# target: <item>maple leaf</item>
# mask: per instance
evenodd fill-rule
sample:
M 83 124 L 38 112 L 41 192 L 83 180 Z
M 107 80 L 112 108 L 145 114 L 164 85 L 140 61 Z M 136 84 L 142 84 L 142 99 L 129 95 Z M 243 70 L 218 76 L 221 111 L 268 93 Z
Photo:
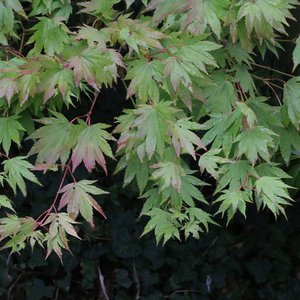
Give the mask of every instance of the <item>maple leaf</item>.
M 110 20 L 115 16 L 116 12 L 113 8 L 113 5 L 120 2 L 120 0 L 101 1 L 95 0 L 91 0 L 93 1 L 84 2 L 80 2 L 79 5 L 85 7 L 79 12 L 84 13 L 86 13 L 98 16 L 99 17 L 104 21 Z
M 159 208 L 153 208 L 153 209 L 146 213 L 144 214 L 151 217 L 150 221 L 146 225 L 142 234 L 142 236 L 153 230 L 155 231 L 155 235 L 157 243 L 158 244 L 162 238 L 163 240 L 163 244 L 165 244 L 168 240 L 172 238 L 176 238 L 180 240 L 179 228 L 179 224 L 174 218 L 172 213 L 163 210 Z
M 264 160 L 269 161 L 271 156 L 270 152 L 270 148 L 274 148 L 274 141 L 272 136 L 276 135 L 274 132 L 267 128 L 261 126 L 257 126 L 251 129 L 243 131 L 236 139 L 236 142 L 238 142 L 238 156 L 240 157 L 245 154 L 249 161 L 254 165 L 260 155 Z
M 67 211 L 74 220 L 80 211 L 83 218 L 91 224 L 93 224 L 93 208 L 96 209 L 106 220 L 106 217 L 101 207 L 91 195 L 98 195 L 106 194 L 108 193 L 92 185 L 97 181 L 87 180 L 81 180 L 81 181 L 73 183 L 68 184 L 61 189 L 60 192 L 62 195 L 60 202 L 59 209 L 61 209 L 67 205 Z
M 0 144 L 3 148 L 6 154 L 8 155 L 11 146 L 11 142 L 12 142 L 16 143 L 19 147 L 21 146 L 20 141 L 20 136 L 21 132 L 26 130 L 22 127 L 22 126 L 18 120 L 19 116 L 9 116 L 11 117 L 4 118 L 0 118 Z
M 188 153 L 196 160 L 195 148 L 194 150 L 194 145 L 198 146 L 199 148 L 206 149 L 205 145 L 197 135 L 190 130 L 198 130 L 202 128 L 198 123 L 190 121 L 189 119 L 180 119 L 175 123 L 170 126 L 170 128 L 172 139 L 172 143 L 175 149 L 177 156 L 179 157 L 181 151 Z
M 287 107 L 288 115 L 291 121 L 295 126 L 297 128 L 299 128 L 300 118 L 300 104 L 299 106 L 300 100 L 300 77 L 295 77 L 289 80 L 288 80 L 284 86 L 284 96 L 283 94 L 284 105 Z
M 9 248 L 12 248 L 12 252 L 19 252 L 20 250 L 25 248 L 26 244 L 25 242 L 32 237 L 36 223 L 34 219 L 30 217 L 23 218 L 19 218 L 13 215 L 7 215 L 9 217 L 0 219 L 0 240 L 1 240 L 7 237 L 11 237 L 4 245 L 1 250 Z
M 199 208 L 195 207 L 191 207 L 187 209 L 187 213 L 189 214 L 191 221 L 195 220 L 199 221 L 196 223 L 203 225 L 207 232 L 208 230 L 208 225 L 209 223 L 217 225 L 217 223 L 212 220 L 210 214 Z
M 45 240 L 47 240 L 47 250 L 46 259 L 50 255 L 53 250 L 56 253 L 62 262 L 62 248 L 70 251 L 68 245 L 67 234 L 79 238 L 73 224 L 77 224 L 77 222 L 73 220 L 65 213 L 51 213 L 48 217 L 44 223 L 44 225 L 50 224 L 49 228 L 49 232 L 45 236 Z
M 10 199 L 6 196 L 4 195 L 0 195 L 0 208 L 5 207 L 3 208 L 7 208 L 15 212 L 14 208 L 12 207 L 12 203 Z
M 293 60 L 294 66 L 293 70 L 295 70 L 300 63 L 300 37 L 298 37 L 296 41 L 296 45 L 293 52 Z
M 117 70 L 117 66 L 125 67 L 120 54 L 113 50 L 109 49 L 105 50 L 101 49 L 101 50 L 96 47 L 90 48 L 83 47 L 79 45 L 79 49 L 74 49 L 75 53 L 71 52 L 71 54 L 65 66 L 74 70 L 74 76 L 75 84 L 77 87 L 82 79 L 83 79 L 96 90 L 99 90 L 99 87 L 102 83 L 109 84 L 118 77 Z
M 129 46 L 130 50 L 132 49 L 139 54 L 141 49 L 146 49 L 148 50 L 152 48 L 157 49 L 163 49 L 160 40 L 167 37 L 167 36 L 163 33 L 150 27 L 150 22 L 143 22 L 139 20 L 134 20 L 129 18 L 125 15 L 118 18 L 118 20 L 114 22 L 110 23 L 110 27 L 106 31 L 111 34 L 111 39 L 113 43 L 117 41 L 123 44 L 125 43 Z
M 131 152 L 133 147 L 137 146 L 137 153 L 142 162 L 147 153 L 149 160 L 150 160 L 156 150 L 162 156 L 164 149 L 164 141 L 169 123 L 173 121 L 178 110 L 171 106 L 172 102 L 158 102 L 157 104 L 149 105 L 140 105 L 137 109 L 124 111 L 127 114 L 117 119 L 120 124 L 115 128 L 114 132 L 121 133 L 118 143 L 119 149 L 121 149 L 126 146 L 126 151 Z
M 9 105 L 11 104 L 11 100 L 14 95 L 18 93 L 19 90 L 17 82 L 12 78 L 4 78 L 0 79 L 0 98 L 5 97 Z
M 256 200 L 258 208 L 262 205 L 269 208 L 273 213 L 276 218 L 281 212 L 286 218 L 284 207 L 287 205 L 290 205 L 292 200 L 287 191 L 287 188 L 292 188 L 283 182 L 280 178 L 267 176 L 263 176 L 256 181 L 255 186 L 257 194 Z
M 96 45 L 99 49 L 106 49 L 106 43 L 108 42 L 108 38 L 104 33 L 103 31 L 98 30 L 95 28 L 85 25 L 83 27 L 79 27 L 78 33 L 76 39 L 81 40 L 86 40 L 88 44 L 88 46 L 92 48 L 93 47 Z
M 251 203 L 252 201 L 252 192 L 248 190 L 244 191 L 240 190 L 223 190 L 221 195 L 213 202 L 217 203 L 221 202 L 220 206 L 216 214 L 222 213 L 222 218 L 224 214 L 227 210 L 227 225 L 233 217 L 237 211 L 237 210 L 241 212 L 244 216 L 246 219 L 246 202 Z
M 157 60 L 153 60 L 149 62 L 145 60 L 139 59 L 129 63 L 129 69 L 125 79 L 130 79 L 131 81 L 129 86 L 127 90 L 127 94 L 126 99 L 130 98 L 134 94 L 145 103 L 150 99 L 158 101 L 160 97 L 160 93 L 159 86 L 162 81 L 163 77 L 163 66 L 161 62 Z
M 28 44 L 34 43 L 34 48 L 30 52 L 31 55 L 35 55 L 41 53 L 43 49 L 47 55 L 52 56 L 55 54 L 61 54 L 64 46 L 66 44 L 69 42 L 69 37 L 68 33 L 70 33 L 68 27 L 61 21 L 64 19 L 56 17 L 52 18 L 42 17 L 38 17 L 39 22 L 30 29 L 36 31 L 31 36 L 27 43 Z
M 198 162 L 201 172 L 204 172 L 204 169 L 216 179 L 218 179 L 219 175 L 219 165 L 222 164 L 230 162 L 229 159 L 224 158 L 217 155 L 221 152 L 221 149 L 212 149 L 202 154 Z
M 54 96 L 57 92 L 58 89 L 63 97 L 63 98 L 68 94 L 70 94 L 74 87 L 73 72 L 69 69 L 67 69 L 62 65 L 58 63 L 53 59 L 50 58 L 43 61 L 40 61 L 41 65 L 45 67 L 45 70 L 40 74 L 39 79 L 40 82 L 39 87 L 39 91 L 44 92 L 44 103 Z
M 35 140 L 35 142 L 28 154 L 29 155 L 37 154 L 36 164 L 46 163 L 49 165 L 54 165 L 58 159 L 60 160 L 63 166 L 65 164 L 69 156 L 70 152 L 76 144 L 78 134 L 82 128 L 82 125 L 78 125 L 72 124 L 61 114 L 56 112 L 52 112 L 55 117 L 45 118 L 38 121 L 45 125 L 36 130 L 29 138 Z
M 180 165 L 170 162 L 160 162 L 162 163 L 155 164 L 150 167 L 153 168 L 157 169 L 152 174 L 153 179 L 161 179 L 162 181 L 161 189 L 163 190 L 164 189 L 171 186 L 176 190 L 179 192 L 181 187 L 182 182 L 181 177 L 185 175 L 185 173 L 183 169 Z
M 16 192 L 17 186 L 21 191 L 24 196 L 28 195 L 27 194 L 26 187 L 24 179 L 26 179 L 34 183 L 41 185 L 40 183 L 34 174 L 29 170 L 33 168 L 33 165 L 27 161 L 26 162 L 26 157 L 22 156 L 18 156 L 13 158 L 4 160 L 2 164 L 4 165 L 4 171 L 5 179 L 11 187 L 13 190 L 15 194 Z
M 26 14 L 19 0 L 6 0 L 4 1 L 6 6 L 6 7 L 10 8 L 15 12 L 22 16 L 22 17 L 27 18 Z
M 105 129 L 110 127 L 109 125 L 100 123 L 94 124 L 90 126 L 82 122 L 83 129 L 78 137 L 77 143 L 73 151 L 72 158 L 73 172 L 82 161 L 89 173 L 93 170 L 97 162 L 107 174 L 106 163 L 104 156 L 104 154 L 112 159 L 114 157 L 110 146 L 106 140 L 115 140 Z

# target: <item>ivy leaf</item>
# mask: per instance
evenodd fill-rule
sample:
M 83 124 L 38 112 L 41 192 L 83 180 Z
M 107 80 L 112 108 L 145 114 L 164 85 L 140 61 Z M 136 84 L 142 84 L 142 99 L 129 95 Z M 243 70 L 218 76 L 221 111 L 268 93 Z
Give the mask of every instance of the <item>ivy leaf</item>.
M 26 162 L 26 157 L 22 156 L 18 156 L 10 159 L 5 160 L 2 164 L 4 165 L 4 175 L 7 176 L 5 179 L 11 187 L 16 195 L 16 191 L 17 187 L 21 190 L 22 194 L 26 197 L 27 193 L 25 182 L 24 179 L 26 179 L 30 181 L 39 185 L 41 185 L 40 183 L 34 174 L 29 170 L 33 168 L 33 165 L 27 161 Z
M 19 147 L 21 146 L 20 142 L 20 138 L 21 132 L 26 130 L 22 127 L 22 126 L 18 120 L 19 116 L 9 116 L 11 117 L 4 118 L 0 118 L 0 144 L 3 148 L 6 154 L 8 155 L 11 146 L 11 142 L 12 142 L 16 143 Z
M 247 189 L 246 191 L 240 190 L 222 190 L 222 195 L 217 198 L 218 199 L 213 202 L 216 203 L 221 203 L 219 208 L 216 214 L 222 213 L 222 218 L 224 214 L 227 210 L 227 224 L 229 223 L 237 211 L 237 210 L 241 212 L 244 216 L 246 219 L 246 203 L 248 202 L 252 202 L 252 197 L 251 193 Z
M 151 168 L 157 169 L 153 172 L 152 176 L 154 180 L 161 179 L 162 181 L 161 190 L 171 186 L 176 190 L 179 192 L 181 187 L 182 182 L 181 177 L 185 175 L 185 173 L 183 169 L 180 165 L 170 162 L 162 162 L 151 166 Z
M 39 22 L 31 28 L 36 32 L 30 37 L 27 43 L 28 44 L 34 43 L 34 48 L 30 52 L 31 55 L 35 55 L 41 53 L 43 49 L 47 55 L 52 56 L 55 54 L 61 54 L 64 46 L 66 44 L 69 42 L 69 37 L 68 33 L 70 32 L 67 26 L 63 23 L 61 18 L 53 17 L 55 18 L 38 17 Z
M 274 132 L 267 128 L 261 126 L 257 126 L 253 128 L 244 131 L 237 137 L 236 142 L 238 142 L 238 156 L 240 157 L 245 154 L 249 161 L 254 165 L 260 155 L 264 160 L 269 161 L 271 156 L 269 149 L 274 147 L 274 142 L 272 136 L 276 135 Z
M 180 119 L 170 127 L 171 134 L 172 138 L 172 143 L 175 149 L 177 155 L 179 158 L 180 153 L 183 152 L 189 153 L 196 160 L 196 156 L 194 146 L 195 145 L 198 147 L 206 150 L 205 146 L 201 139 L 193 132 L 190 130 L 198 130 L 202 128 L 198 123 L 190 121 L 189 119 Z
M 198 163 L 201 171 L 202 173 L 205 170 L 210 174 L 217 180 L 219 176 L 219 165 L 222 164 L 227 163 L 230 161 L 228 159 L 218 156 L 218 155 L 221 151 L 221 149 L 212 149 L 201 155 L 201 156 Z
M 291 201 L 293 201 L 287 192 L 287 188 L 292 188 L 283 182 L 280 178 L 267 176 L 263 176 L 256 181 L 255 186 L 257 194 L 257 203 L 258 209 L 262 205 L 269 208 L 273 213 L 276 218 L 281 212 L 286 218 L 284 207 L 288 204 L 289 206 Z
M 49 233 L 46 234 L 45 239 L 47 242 L 47 250 L 46 259 L 50 255 L 53 250 L 56 253 L 62 262 L 62 248 L 70 251 L 68 245 L 67 234 L 79 238 L 73 224 L 77 224 L 77 222 L 73 220 L 65 213 L 51 213 L 48 217 L 44 224 L 45 225 L 50 224 L 49 229 Z
M 106 220 L 106 217 L 101 207 L 91 195 L 98 195 L 106 194 L 108 193 L 92 185 L 97 181 L 91 180 L 81 180 L 81 181 L 73 183 L 68 184 L 61 189 L 60 192 L 62 196 L 60 201 L 59 210 L 66 206 L 67 206 L 67 211 L 74 220 L 80 211 L 80 213 L 86 221 L 93 225 L 93 208 L 96 209 Z
M 71 150 L 75 145 L 79 133 L 82 128 L 81 125 L 77 125 L 71 124 L 61 113 L 52 112 L 55 117 L 45 118 L 38 121 L 45 125 L 36 130 L 33 134 L 29 135 L 31 139 L 35 140 L 35 142 L 28 154 L 29 155 L 37 154 L 36 164 L 41 164 L 45 163 L 48 165 L 54 165 L 59 159 L 64 166 L 69 156 Z
M 155 235 L 157 243 L 158 244 L 163 238 L 163 244 L 165 244 L 168 240 L 172 238 L 176 238 L 180 241 L 180 236 L 178 228 L 179 227 L 179 223 L 175 220 L 172 213 L 164 211 L 164 210 L 157 208 L 153 208 L 153 209 L 146 213 L 145 215 L 147 215 L 151 217 L 150 221 L 146 225 L 142 234 L 142 236 L 153 230 L 155 231 Z
M 284 86 L 284 96 L 283 94 L 284 105 L 287 106 L 288 114 L 291 121 L 295 126 L 297 128 L 299 128 L 300 118 L 300 77 L 295 77 L 289 80 L 288 80 Z
M 5 207 L 3 208 L 7 208 L 13 211 L 14 212 L 15 212 L 14 207 L 13 209 L 11 201 L 7 196 L 3 195 L 0 195 L 0 208 Z
M 82 161 L 89 173 L 93 170 L 97 162 L 107 174 L 106 163 L 104 156 L 104 154 L 109 157 L 113 159 L 113 154 L 110 146 L 106 140 L 115 140 L 105 129 L 111 126 L 105 124 L 99 123 L 89 126 L 83 122 L 82 126 L 84 128 L 78 137 L 77 143 L 73 151 L 72 158 L 73 172 Z
M 300 36 L 299 36 L 296 41 L 296 45 L 294 50 L 293 53 L 293 60 L 294 66 L 293 70 L 295 70 L 300 63 Z

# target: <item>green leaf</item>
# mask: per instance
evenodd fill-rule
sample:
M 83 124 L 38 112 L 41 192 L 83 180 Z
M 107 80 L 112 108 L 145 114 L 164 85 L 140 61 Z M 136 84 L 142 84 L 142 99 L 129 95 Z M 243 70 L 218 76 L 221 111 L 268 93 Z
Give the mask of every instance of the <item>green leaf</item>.
M 14 208 L 13 208 L 11 200 L 6 196 L 4 195 L 0 195 L 0 208 L 5 207 L 3 208 L 7 208 L 13 211 L 14 212 L 15 212 Z
M 39 22 L 31 28 L 36 32 L 30 37 L 27 43 L 29 44 L 34 43 L 34 48 L 30 52 L 31 55 L 36 55 L 41 53 L 43 49 L 47 55 L 52 56 L 55 54 L 61 54 L 64 46 L 66 44 L 69 42 L 69 37 L 68 33 L 70 32 L 67 26 L 63 23 L 61 18 L 56 18 L 38 17 Z
M 274 132 L 267 128 L 261 126 L 257 126 L 251 129 L 243 131 L 236 139 L 235 141 L 238 142 L 238 158 L 245 154 L 248 160 L 254 165 L 260 155 L 264 160 L 269 161 L 271 156 L 270 149 L 274 147 L 274 142 L 272 136 L 276 135 Z
M 268 207 L 273 213 L 276 218 L 281 212 L 285 217 L 285 209 L 284 211 L 286 205 L 290 205 L 292 200 L 287 191 L 287 188 L 292 188 L 286 184 L 279 178 L 267 176 L 264 176 L 256 181 L 255 186 L 257 194 L 257 203 L 258 209 L 262 203 L 263 207 Z
M 67 211 L 74 220 L 80 211 L 80 213 L 83 217 L 83 218 L 91 224 L 93 224 L 93 208 L 97 210 L 105 219 L 106 217 L 101 207 L 91 195 L 100 195 L 108 193 L 98 188 L 93 185 L 96 181 L 90 180 L 81 180 L 81 181 L 65 185 L 60 191 L 62 195 L 59 206 L 59 210 L 66 206 L 67 206 Z
M 73 151 L 72 158 L 72 168 L 73 172 L 82 161 L 89 173 L 95 168 L 96 162 L 101 166 L 107 174 L 106 163 L 104 154 L 109 157 L 113 158 L 113 154 L 110 146 L 106 140 L 115 140 L 105 129 L 111 126 L 106 124 L 98 123 L 90 126 L 83 124 L 83 129 L 78 137 L 77 143 Z
M 20 123 L 17 116 L 9 116 L 11 117 L 4 118 L 0 118 L 0 144 L 3 148 L 6 154 L 8 155 L 11 145 L 12 142 L 16 143 L 19 147 L 21 146 L 20 141 L 21 143 L 20 137 L 21 133 L 25 130 Z
M 45 239 L 47 242 L 47 250 L 46 259 L 50 255 L 53 250 L 56 253 L 62 261 L 62 253 L 61 249 L 69 250 L 67 235 L 68 234 L 77 238 L 79 238 L 73 224 L 77 224 L 77 222 L 73 220 L 65 213 L 51 213 L 45 221 L 44 225 L 50 224 L 49 228 L 49 232 L 46 234 Z
M 160 179 L 162 180 L 161 189 L 162 190 L 166 188 L 172 186 L 176 191 L 180 192 L 182 182 L 181 177 L 185 175 L 183 168 L 179 165 L 172 162 L 162 162 L 151 166 L 151 168 L 157 169 L 153 172 L 152 176 L 154 180 Z
M 244 216 L 246 219 L 246 203 L 248 202 L 252 202 L 252 191 L 234 190 L 222 190 L 222 195 L 217 198 L 218 199 L 213 202 L 216 203 L 221 202 L 220 206 L 217 212 L 217 214 L 221 213 L 223 218 L 224 213 L 227 212 L 227 224 L 229 223 L 237 211 L 240 211 Z
M 300 77 L 295 77 L 289 80 L 288 80 L 284 86 L 284 96 L 283 94 L 284 105 L 287 106 L 288 114 L 291 121 L 295 126 L 297 128 L 299 128 L 300 118 Z
M 179 227 L 179 223 L 173 218 L 173 214 L 169 212 L 164 211 L 161 209 L 157 208 L 153 208 L 153 209 L 146 213 L 146 215 L 150 216 L 150 220 L 145 227 L 142 236 L 153 230 L 154 230 L 157 243 L 158 244 L 163 238 L 163 244 L 165 244 L 169 239 L 174 238 L 180 240 L 180 236 L 178 228 Z
M 296 39 L 296 44 L 295 48 L 293 52 L 293 60 L 294 66 L 293 70 L 295 70 L 300 63 L 300 37 L 298 37 L 297 41 Z
M 172 143 L 174 147 L 176 153 L 178 157 L 182 153 L 189 153 L 196 160 L 196 156 L 194 146 L 195 145 L 200 148 L 206 149 L 205 145 L 199 137 L 193 132 L 190 130 L 198 130 L 202 128 L 198 123 L 190 121 L 189 119 L 179 119 L 178 121 L 170 126 L 170 134 L 172 137 Z
M 227 159 L 216 155 L 222 151 L 219 149 L 212 149 L 206 152 L 207 153 L 202 154 L 198 162 L 201 172 L 205 172 L 203 171 L 205 170 L 210 174 L 217 180 L 219 176 L 219 165 L 222 164 L 227 163 L 230 161 Z
M 3 164 L 4 166 L 4 171 L 5 179 L 13 190 L 16 195 L 17 186 L 21 191 L 24 196 L 28 195 L 27 194 L 26 185 L 24 179 L 26 179 L 34 183 L 41 185 L 40 183 L 34 174 L 29 170 L 33 168 L 33 165 L 27 161 L 26 162 L 26 157 L 22 156 L 18 156 L 10 159 L 4 160 Z
M 82 125 L 75 125 L 70 123 L 62 114 L 53 112 L 55 117 L 45 118 L 38 121 L 45 125 L 36 130 L 33 134 L 30 135 L 30 139 L 36 140 L 28 155 L 37 154 L 36 165 L 40 164 L 45 163 L 50 166 L 54 164 L 59 160 L 60 160 L 63 166 L 65 164 L 70 154 L 70 152 L 75 146 L 77 139 L 78 135 L 82 129 Z

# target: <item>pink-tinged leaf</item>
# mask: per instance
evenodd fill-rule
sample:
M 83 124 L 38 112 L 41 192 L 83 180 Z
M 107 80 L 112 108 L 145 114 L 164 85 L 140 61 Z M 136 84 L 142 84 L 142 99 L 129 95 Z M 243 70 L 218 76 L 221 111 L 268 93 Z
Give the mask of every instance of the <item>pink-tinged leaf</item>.
M 83 161 L 84 164 L 89 173 L 95 168 L 97 162 L 107 174 L 106 162 L 105 159 L 104 154 L 109 157 L 113 158 L 113 156 L 110 145 L 108 144 L 107 140 L 115 140 L 107 131 L 103 130 L 109 126 L 99 123 L 88 127 L 88 126 L 82 131 L 78 138 L 78 141 L 72 155 L 72 171 L 74 172 L 78 165 Z
M 96 209 L 106 220 L 106 217 L 102 209 L 98 203 L 90 195 L 97 195 L 106 194 L 106 192 L 92 185 L 97 181 L 81 180 L 81 181 L 73 183 L 68 184 L 61 189 L 60 192 L 62 195 L 59 206 L 59 210 L 67 206 L 67 211 L 72 217 L 76 218 L 79 213 L 83 216 L 85 220 L 92 224 L 93 224 L 93 212 L 92 208 Z
M 10 105 L 12 97 L 18 92 L 18 86 L 15 80 L 11 78 L 2 78 L 4 79 L 0 79 L 0 98 L 5 97 L 9 105 Z

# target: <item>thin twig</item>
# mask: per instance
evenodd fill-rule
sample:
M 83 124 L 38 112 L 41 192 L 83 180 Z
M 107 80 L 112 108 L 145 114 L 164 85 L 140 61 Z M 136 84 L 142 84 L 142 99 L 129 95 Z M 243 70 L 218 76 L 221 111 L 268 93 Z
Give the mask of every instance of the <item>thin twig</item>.
M 279 70 L 272 68 L 268 66 L 263 65 L 255 63 L 252 63 L 252 65 L 262 68 L 272 71 L 273 71 L 280 74 L 293 78 L 294 76 L 288 73 L 283 72 Z
M 136 294 L 135 298 L 136 300 L 140 299 L 140 283 L 138 275 L 136 268 L 135 261 L 133 261 L 133 277 L 136 284 Z

